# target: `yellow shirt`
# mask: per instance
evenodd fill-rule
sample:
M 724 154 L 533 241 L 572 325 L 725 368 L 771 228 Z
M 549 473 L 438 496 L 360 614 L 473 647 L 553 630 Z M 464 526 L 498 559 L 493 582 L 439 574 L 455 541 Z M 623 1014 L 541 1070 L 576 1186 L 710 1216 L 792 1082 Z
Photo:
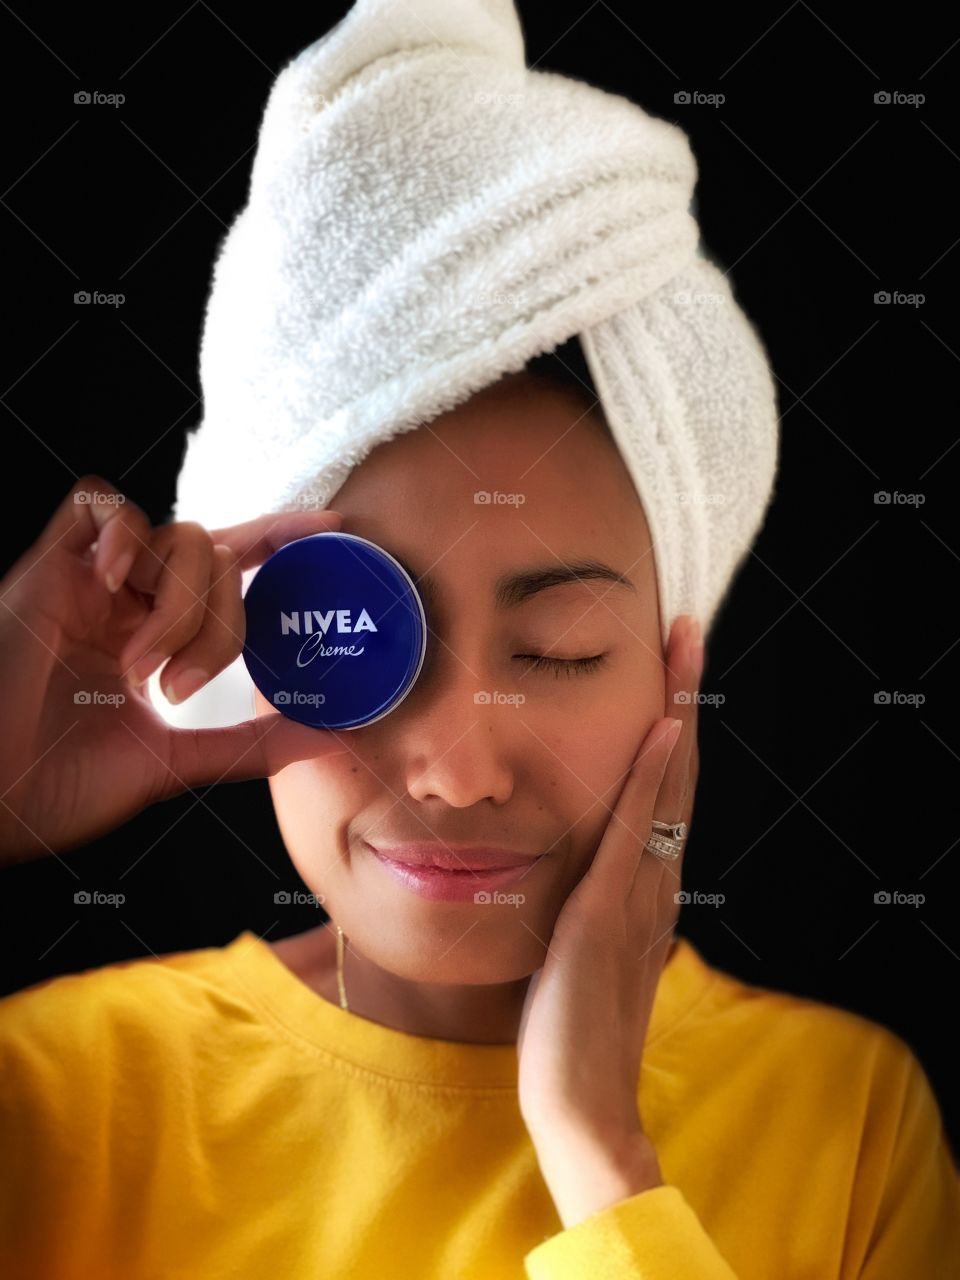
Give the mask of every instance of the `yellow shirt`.
M 943 1280 L 960 1275 L 960 1186 L 929 1082 L 905 1042 L 879 1025 L 828 1005 L 742 983 L 708 964 L 688 939 L 680 939 L 658 986 L 639 1083 L 639 1107 L 666 1181 L 562 1229 L 517 1107 L 515 1046 L 454 1043 L 413 1036 L 363 1019 L 315 995 L 253 932 L 243 932 L 226 946 L 133 961 L 50 980 L 0 1000 L 0 1275 L 6 1280 L 187 1280 L 355 1280 L 773 1280 Z

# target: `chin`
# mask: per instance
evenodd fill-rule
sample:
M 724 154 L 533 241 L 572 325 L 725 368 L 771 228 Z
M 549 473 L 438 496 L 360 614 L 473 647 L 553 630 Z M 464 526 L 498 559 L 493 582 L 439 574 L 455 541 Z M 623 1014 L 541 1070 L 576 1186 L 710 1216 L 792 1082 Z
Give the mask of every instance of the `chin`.
M 479 925 L 463 936 L 471 924 L 449 921 L 419 930 L 412 936 L 402 934 L 393 939 L 378 933 L 372 950 L 365 948 L 362 936 L 356 939 L 357 949 L 382 968 L 409 982 L 464 986 L 501 984 L 524 980 L 545 962 L 546 950 L 517 920 L 510 929 L 504 926 L 486 929 L 481 937 Z

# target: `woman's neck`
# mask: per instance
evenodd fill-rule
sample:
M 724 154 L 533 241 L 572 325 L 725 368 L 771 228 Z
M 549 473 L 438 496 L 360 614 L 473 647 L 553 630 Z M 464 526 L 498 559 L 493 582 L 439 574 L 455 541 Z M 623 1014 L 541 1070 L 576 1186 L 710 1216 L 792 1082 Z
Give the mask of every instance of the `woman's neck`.
M 349 1011 L 372 1022 L 413 1035 L 464 1043 L 491 1044 L 516 1044 L 522 1009 L 530 977 L 506 983 L 489 985 L 452 985 L 411 982 L 379 967 L 348 944 L 345 948 L 343 973 Z M 336 966 L 336 935 L 333 925 L 323 925 L 270 945 L 280 960 L 321 998 L 339 1006 Z M 668 963 L 678 943 L 674 939 L 667 957 Z

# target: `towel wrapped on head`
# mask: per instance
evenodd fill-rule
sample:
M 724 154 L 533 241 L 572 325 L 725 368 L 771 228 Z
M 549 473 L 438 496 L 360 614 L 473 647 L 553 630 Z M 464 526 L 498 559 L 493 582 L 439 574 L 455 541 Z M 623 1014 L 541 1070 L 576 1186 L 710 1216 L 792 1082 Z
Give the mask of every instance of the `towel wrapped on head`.
M 626 99 L 560 74 L 525 67 L 523 32 L 512 0 L 359 0 L 339 24 L 296 56 L 277 76 L 264 112 L 247 201 L 217 251 L 201 346 L 202 420 L 188 436 L 172 518 L 219 528 L 272 511 L 328 506 L 349 473 L 378 443 L 423 424 L 577 334 L 609 426 L 643 506 L 653 543 L 664 645 L 675 616 L 691 611 L 706 632 L 764 520 L 779 459 L 775 386 L 761 340 L 734 297 L 729 280 L 701 245 L 694 201 L 697 166 L 684 132 Z

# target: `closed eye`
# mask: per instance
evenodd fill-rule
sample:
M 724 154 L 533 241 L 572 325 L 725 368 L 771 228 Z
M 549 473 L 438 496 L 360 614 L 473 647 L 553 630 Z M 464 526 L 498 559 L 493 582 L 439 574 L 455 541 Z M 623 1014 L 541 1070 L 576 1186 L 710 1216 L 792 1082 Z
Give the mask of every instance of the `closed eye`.
M 562 674 L 569 676 L 587 673 L 596 669 L 606 660 L 606 654 L 595 655 L 583 658 L 569 659 L 561 659 L 540 655 L 521 654 L 514 655 L 516 660 L 526 664 L 528 670 L 540 669 L 545 670 L 552 669 L 557 679 Z

